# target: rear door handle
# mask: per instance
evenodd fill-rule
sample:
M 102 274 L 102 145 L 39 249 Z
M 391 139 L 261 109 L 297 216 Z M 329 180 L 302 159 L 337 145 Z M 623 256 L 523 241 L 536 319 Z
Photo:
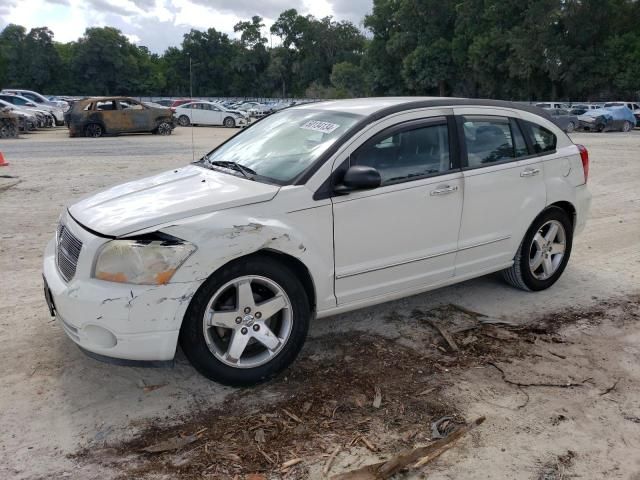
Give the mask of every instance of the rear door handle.
M 540 171 L 538 168 L 528 168 L 523 171 L 520 174 L 521 177 L 529 177 L 537 175 L 541 172 Z
M 433 196 L 444 195 L 452 193 L 458 190 L 458 186 L 452 186 L 446 185 L 444 186 L 440 186 L 434 190 L 430 192 L 430 195 Z

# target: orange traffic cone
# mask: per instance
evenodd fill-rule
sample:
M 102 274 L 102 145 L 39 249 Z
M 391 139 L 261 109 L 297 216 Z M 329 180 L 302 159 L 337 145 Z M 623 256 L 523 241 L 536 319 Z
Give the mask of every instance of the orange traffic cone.
M 1 151 L 0 154 L 0 167 L 4 166 L 8 166 L 9 164 L 10 163 L 6 162 L 2 153 Z

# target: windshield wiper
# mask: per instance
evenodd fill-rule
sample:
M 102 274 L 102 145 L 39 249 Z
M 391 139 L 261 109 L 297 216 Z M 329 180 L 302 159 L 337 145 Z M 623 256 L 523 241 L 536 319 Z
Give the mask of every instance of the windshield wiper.
M 248 167 L 244 166 L 232 161 L 227 161 L 215 160 L 213 161 L 206 159 L 206 161 L 209 165 L 221 167 L 234 170 L 239 172 L 246 178 L 250 180 L 254 180 L 253 176 L 258 174 L 253 170 Z

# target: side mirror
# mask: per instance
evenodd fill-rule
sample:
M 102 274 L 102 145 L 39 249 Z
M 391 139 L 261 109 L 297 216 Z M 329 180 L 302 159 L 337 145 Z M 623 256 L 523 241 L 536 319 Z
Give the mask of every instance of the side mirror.
M 377 169 L 368 166 L 358 165 L 350 167 L 345 173 L 341 183 L 334 187 L 334 192 L 338 194 L 346 194 L 352 191 L 370 189 L 376 188 L 380 186 L 382 182 L 380 174 Z

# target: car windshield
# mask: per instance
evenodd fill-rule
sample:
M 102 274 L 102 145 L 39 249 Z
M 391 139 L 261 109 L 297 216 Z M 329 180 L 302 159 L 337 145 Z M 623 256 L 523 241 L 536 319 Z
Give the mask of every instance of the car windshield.
M 232 162 L 254 172 L 258 176 L 279 184 L 286 184 L 291 181 L 308 167 L 344 133 L 359 120 L 361 116 L 349 113 L 306 109 L 293 109 L 280 112 L 267 117 L 234 137 L 202 159 L 207 167 L 216 162 Z

